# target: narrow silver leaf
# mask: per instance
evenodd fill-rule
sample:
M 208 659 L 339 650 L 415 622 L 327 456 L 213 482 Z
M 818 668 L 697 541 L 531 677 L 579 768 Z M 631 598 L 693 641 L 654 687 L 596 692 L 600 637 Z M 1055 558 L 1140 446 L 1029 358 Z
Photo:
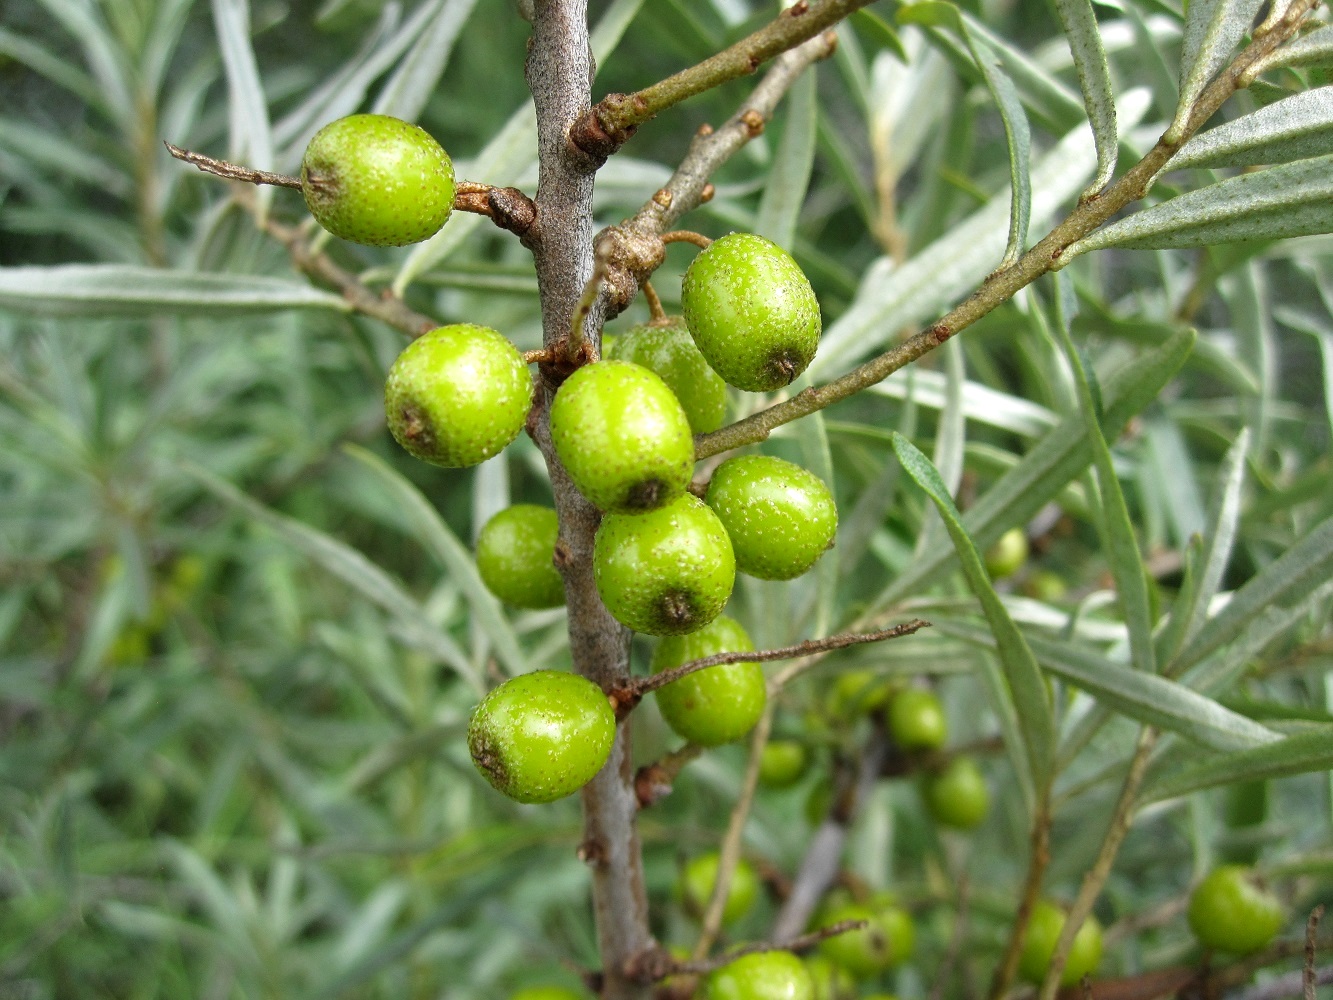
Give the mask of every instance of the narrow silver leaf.
M 1333 153 L 1333 86 L 1324 86 L 1299 93 L 1193 137 L 1181 149 L 1169 162 L 1166 169 L 1173 170 L 1189 167 L 1219 167 L 1276 164 Z

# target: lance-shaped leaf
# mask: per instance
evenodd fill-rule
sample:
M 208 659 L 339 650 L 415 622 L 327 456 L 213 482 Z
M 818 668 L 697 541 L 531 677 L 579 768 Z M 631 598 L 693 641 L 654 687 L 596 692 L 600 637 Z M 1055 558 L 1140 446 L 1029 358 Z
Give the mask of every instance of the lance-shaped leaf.
M 1333 25 L 1325 25 L 1279 48 L 1255 64 L 1250 71 L 1250 75 L 1257 76 L 1277 66 L 1287 66 L 1292 67 L 1333 64 Z
M 1056 0 L 1055 4 L 1069 43 L 1095 140 L 1098 164 L 1096 176 L 1085 192 L 1085 197 L 1097 192 L 1109 182 L 1115 170 L 1118 146 L 1118 129 L 1114 95 L 1106 56 L 1091 0 Z
M 1210 757 L 1183 767 L 1173 760 L 1154 771 L 1140 792 L 1139 803 L 1144 805 L 1226 784 L 1283 777 L 1333 768 L 1333 727 L 1322 726 L 1315 730 L 1296 734 L 1264 746 Z
M 996 593 L 977 547 L 963 526 L 962 517 L 938 472 L 926 456 L 901 434 L 893 433 L 892 445 L 904 471 L 923 489 L 934 503 L 948 530 L 969 585 L 981 605 L 993 635 L 1022 734 L 1033 786 L 1039 796 L 1045 794 L 1051 779 L 1055 736 L 1052 711 L 1046 686 L 1031 650 Z
M 476 4 L 476 0 L 446 0 L 419 36 L 379 94 L 372 108 L 373 113 L 391 115 L 409 121 L 417 121 L 444 70 L 455 43 Z
M 1026 643 L 1045 669 L 1097 699 L 1112 710 L 1143 723 L 1169 730 L 1210 748 L 1230 751 L 1266 745 L 1279 741 L 1282 736 L 1264 726 L 1179 683 L 1114 663 L 1093 650 L 1025 633 Z M 994 641 L 980 629 L 960 622 L 933 622 L 941 631 L 989 647 Z
M 1333 155 L 1274 167 L 1260 172 L 1240 175 L 1174 198 L 1116 222 L 1071 245 L 1059 258 L 1058 266 L 1063 266 L 1075 257 L 1092 250 L 1114 247 L 1142 249 L 1177 249 L 1256 239 L 1277 239 L 1333 232 Z
M 1010 169 L 1011 197 L 1009 233 L 1001 267 L 1011 265 L 1024 250 L 1031 214 L 1030 128 L 1017 88 L 1003 69 L 999 56 L 982 34 L 971 27 L 956 6 L 944 0 L 922 0 L 905 8 L 899 17 L 906 21 L 936 25 L 948 26 L 964 40 L 999 110 L 1005 131 Z
M 1097 484 L 1101 495 L 1101 525 L 1108 543 L 1108 556 L 1129 635 L 1132 658 L 1138 669 L 1151 672 L 1156 669 L 1152 637 L 1152 623 L 1147 581 L 1133 528 L 1107 440 L 1101 428 L 1102 407 L 1099 387 L 1086 369 L 1069 333 L 1069 317 L 1076 301 L 1067 277 L 1057 276 L 1057 327 L 1074 379 L 1079 405 L 1091 444 Z
M 1186 17 L 1181 68 L 1181 94 L 1175 117 L 1166 138 L 1175 138 L 1191 112 L 1200 94 L 1227 61 L 1263 6 L 1264 0 L 1191 0 Z
M 498 657 L 512 675 L 524 672 L 529 667 L 499 603 L 482 582 L 473 557 L 449 528 L 439 513 L 418 488 L 375 454 L 355 445 L 347 445 L 344 450 L 371 471 L 393 499 L 396 508 L 419 540 L 432 552 L 458 585 L 477 622 L 490 639 Z
M 343 298 L 301 282 L 256 275 L 201 273 L 122 265 L 58 265 L 0 268 L 0 307 L 48 315 L 104 316 L 151 313 L 232 314 L 295 308 L 316 308 L 347 312 L 351 307 Z
M 1325 86 L 1302 92 L 1264 107 L 1252 113 L 1195 136 L 1186 143 L 1167 165 L 1167 171 L 1190 167 L 1234 167 L 1282 163 L 1333 153 L 1333 86 Z

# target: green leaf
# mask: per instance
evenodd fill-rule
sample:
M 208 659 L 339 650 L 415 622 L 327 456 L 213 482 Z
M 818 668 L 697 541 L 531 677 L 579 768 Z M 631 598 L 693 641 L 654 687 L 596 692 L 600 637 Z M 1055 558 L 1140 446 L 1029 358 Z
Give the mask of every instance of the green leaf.
M 754 231 L 789 250 L 794 246 L 797 222 L 809 188 L 817 134 L 818 110 L 815 73 L 807 72 L 793 85 L 787 97 L 785 123 L 772 168 L 762 194 Z
M 1237 637 L 1248 624 L 1268 608 L 1297 601 L 1315 591 L 1320 585 L 1333 578 L 1333 518 L 1328 518 L 1237 590 L 1222 610 L 1207 621 L 1199 630 L 1193 642 L 1185 646 L 1172 665 L 1173 672 L 1184 671 Z
M 1175 117 L 1167 136 L 1172 137 L 1188 118 L 1198 98 L 1206 86 L 1226 63 L 1253 22 L 1265 0 L 1191 0 L 1187 11 L 1181 67 L 1181 94 Z
M 1235 167 L 1282 163 L 1333 153 L 1333 85 L 1301 92 L 1190 138 L 1164 169 L 1169 171 L 1191 167 Z
M 1101 499 L 1100 510 L 1101 528 L 1107 541 L 1107 554 L 1128 629 L 1132 657 L 1136 668 L 1154 673 L 1156 664 L 1153 642 L 1153 626 L 1146 573 L 1106 436 L 1103 432 L 1100 400 L 1094 396 L 1094 387 L 1069 333 L 1069 311 L 1076 301 L 1067 276 L 1057 276 L 1057 330 L 1073 375 L 1081 413 L 1087 430 Z
M 1296 67 L 1303 66 L 1328 65 L 1333 63 L 1333 25 L 1324 25 L 1282 46 L 1256 64 L 1251 71 L 1256 76 L 1278 66 Z
M 1095 140 L 1098 163 L 1096 175 L 1084 194 L 1088 196 L 1102 189 L 1112 179 L 1118 155 L 1118 130 L 1114 95 L 1106 55 L 1091 0 L 1054 0 L 1069 43 Z
M 361 553 L 342 542 L 297 520 L 271 510 L 201 467 L 187 464 L 185 469 L 214 495 L 268 527 L 324 569 L 345 582 L 363 596 L 392 615 L 412 643 L 452 667 L 480 693 L 486 690 L 485 682 L 453 640 L 430 624 L 423 607 L 398 583 Z
M 1141 806 L 1218 786 L 1250 781 L 1284 777 L 1333 768 L 1333 726 L 1322 726 L 1315 730 L 1296 734 L 1264 746 L 1210 757 L 1196 763 L 1180 766 L 1177 761 L 1164 760 L 1150 775 L 1140 793 L 1138 802 Z
M 1091 447 L 1081 417 L 1072 415 L 1035 445 L 1012 470 L 1005 474 L 967 511 L 963 522 L 981 549 L 993 544 L 1007 528 L 1026 523 L 1085 469 L 1092 461 Z M 1187 329 L 1176 334 L 1164 345 L 1139 357 L 1105 382 L 1105 410 L 1102 421 L 1103 435 L 1110 440 L 1117 438 L 1132 417 L 1150 404 L 1180 369 L 1193 347 L 1196 335 Z M 953 565 L 954 554 L 946 550 L 939 550 L 915 562 L 878 596 L 872 606 L 887 606 L 917 592 L 929 581 Z
M 432 552 L 457 584 L 471 608 L 476 621 L 489 637 L 498 657 L 512 675 L 528 670 L 527 660 L 499 603 L 482 582 L 471 554 L 448 527 L 435 508 L 413 484 L 376 455 L 357 445 L 345 445 L 344 451 L 370 470 L 391 495 L 396 510 L 403 516 L 417 538 Z
M 229 134 L 228 155 L 230 160 L 263 170 L 275 170 L 274 146 L 267 101 L 251 44 L 249 0 L 212 0 L 213 16 L 228 83 Z M 259 185 L 256 194 L 261 222 L 273 197 L 273 187 Z
M 340 312 L 350 312 L 350 305 L 341 297 L 303 283 L 265 276 L 181 271 L 122 265 L 71 264 L 40 267 L 0 268 L 0 307 L 45 315 L 68 316 L 103 316 L 172 313 L 223 315 L 291 309 L 329 309 Z
M 995 198 L 903 264 L 897 265 L 883 257 L 868 267 L 852 304 L 824 333 L 818 352 L 805 377 L 817 379 L 842 371 L 856 360 L 883 348 L 899 330 L 929 321 L 986 278 L 1003 255 L 1010 212 L 1009 199 Z M 1044 225 L 1061 206 L 1080 192 L 1095 169 L 1096 157 L 1094 139 L 1086 127 L 1072 130 L 1036 164 L 1031 174 L 1031 224 Z M 1125 129 L 1137 125 L 1148 108 L 1149 92 L 1138 88 L 1125 94 L 1120 101 L 1120 118 Z
M 1116 663 L 1093 651 L 1067 642 L 1039 637 L 1028 632 L 1024 638 L 1043 668 L 1092 696 L 1112 710 L 1143 723 L 1170 730 L 1204 746 L 1224 750 L 1249 748 L 1281 740 L 1280 735 L 1179 683 Z M 980 629 L 957 622 L 936 623 L 939 630 L 989 647 L 993 640 Z
M 1012 701 L 1022 732 L 1027 766 L 1039 798 L 1045 795 L 1051 782 L 1055 735 L 1052 710 L 1047 690 L 1032 652 L 1001 602 L 985 569 L 980 552 L 964 527 L 961 515 L 934 465 L 904 436 L 894 433 L 892 444 L 904 471 L 923 489 L 934 503 L 950 534 L 970 587 L 980 602 L 994 637 Z
M 1234 544 L 1241 511 L 1241 491 L 1244 481 L 1250 438 L 1249 428 L 1244 428 L 1227 454 L 1219 471 L 1217 492 L 1210 510 L 1201 556 L 1199 577 L 1188 606 L 1174 610 L 1171 619 L 1181 616 L 1184 622 L 1180 645 L 1186 645 L 1195 638 L 1206 620 L 1210 603 L 1219 590 Z
M 902 63 L 910 62 L 909 57 L 896 30 L 885 20 L 866 8 L 862 8 L 853 13 L 848 21 L 856 30 L 875 45 L 890 52 Z
M 1333 156 L 1326 156 L 1232 177 L 1150 207 L 1112 224 L 1073 244 L 1057 259 L 1060 267 L 1087 251 L 1111 247 L 1146 249 L 1190 248 L 1234 241 L 1284 238 L 1333 232 Z
M 411 49 L 405 53 L 393 74 L 383 86 L 372 108 L 373 113 L 389 115 L 413 122 L 417 121 L 434 92 L 460 34 L 476 5 L 476 0 L 445 0 L 437 5 L 437 11 L 420 33 Z

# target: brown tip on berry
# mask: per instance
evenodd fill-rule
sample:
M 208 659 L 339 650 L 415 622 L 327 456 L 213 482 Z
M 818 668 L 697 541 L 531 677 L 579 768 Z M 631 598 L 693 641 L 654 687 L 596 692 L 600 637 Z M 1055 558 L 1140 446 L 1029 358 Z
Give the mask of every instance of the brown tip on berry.
M 803 369 L 800 363 L 801 359 L 790 351 L 782 350 L 769 357 L 768 370 L 777 385 L 788 385 L 800 374 Z
M 687 592 L 676 590 L 669 592 L 663 596 L 661 607 L 663 619 L 675 627 L 686 626 L 695 618 L 693 604 Z
M 412 404 L 405 404 L 400 408 L 402 438 L 415 443 L 429 444 L 433 437 L 431 423 L 422 409 Z
M 638 511 L 648 511 L 658 507 L 666 489 L 666 485 L 659 479 L 650 479 L 641 482 L 631 487 L 626 496 L 626 504 L 630 509 Z

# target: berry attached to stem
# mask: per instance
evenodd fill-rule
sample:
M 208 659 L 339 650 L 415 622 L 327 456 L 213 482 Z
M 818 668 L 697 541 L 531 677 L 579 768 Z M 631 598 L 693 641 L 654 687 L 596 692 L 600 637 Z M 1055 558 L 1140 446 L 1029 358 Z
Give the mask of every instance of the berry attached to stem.
M 307 206 L 323 228 L 351 242 L 377 246 L 400 246 L 423 241 L 438 232 L 452 212 L 456 188 L 452 161 L 436 141 L 420 127 L 386 115 L 357 114 L 334 121 L 317 132 L 306 149 L 300 170 L 301 187 Z
M 696 671 L 656 690 L 657 703 L 664 718 L 675 732 L 686 739 L 707 747 L 729 743 L 748 733 L 758 721 L 766 701 L 765 679 L 761 666 L 752 661 L 710 667 Z M 688 635 L 667 637 L 661 640 L 653 654 L 651 666 L 654 673 L 674 668 L 690 661 L 725 652 L 749 652 L 755 647 L 742 626 L 733 619 L 722 615 L 703 628 Z
M 499 599 L 516 607 L 535 609 L 561 606 L 565 600 L 563 581 L 553 562 L 558 533 L 558 519 L 554 509 L 528 504 L 517 504 L 495 514 L 482 529 L 477 539 L 476 556 L 478 570 L 484 584 Z

